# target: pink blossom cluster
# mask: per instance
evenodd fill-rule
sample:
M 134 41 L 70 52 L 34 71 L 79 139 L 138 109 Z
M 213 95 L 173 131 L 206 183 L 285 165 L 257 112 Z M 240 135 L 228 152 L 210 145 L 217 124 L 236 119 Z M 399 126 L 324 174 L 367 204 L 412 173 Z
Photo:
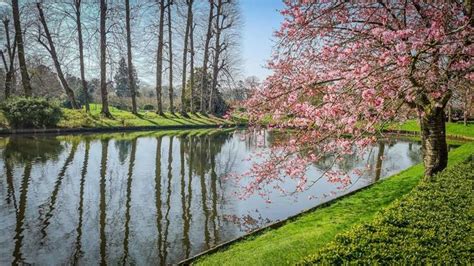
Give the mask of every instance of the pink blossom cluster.
M 462 1 L 448 1 L 435 4 L 421 1 L 331 1 L 287 0 L 285 9 L 280 12 L 286 18 L 276 34 L 280 44 L 268 64 L 274 72 L 253 94 L 246 104 L 250 121 L 257 125 L 270 118 L 272 128 L 290 128 L 299 132 L 291 140 L 274 146 L 270 156 L 264 162 L 254 165 L 249 174 L 253 179 L 246 189 L 247 193 L 254 193 L 264 186 L 287 177 L 297 180 L 297 190 L 303 190 L 308 179 L 305 173 L 307 166 L 328 154 L 348 154 L 357 150 L 361 152 L 374 141 L 380 127 L 384 123 L 406 116 L 401 112 L 414 107 L 422 117 L 425 113 L 421 104 L 444 104 L 458 83 L 474 80 L 473 68 L 474 40 L 473 21 Z M 346 182 L 345 173 L 337 173 L 341 178 L 336 178 L 332 172 L 330 179 Z

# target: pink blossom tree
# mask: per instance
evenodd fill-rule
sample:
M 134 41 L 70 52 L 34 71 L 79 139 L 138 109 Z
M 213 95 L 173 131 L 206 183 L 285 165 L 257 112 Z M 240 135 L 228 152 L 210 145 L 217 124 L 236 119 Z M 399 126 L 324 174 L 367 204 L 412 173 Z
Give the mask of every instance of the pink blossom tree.
M 426 176 L 431 176 L 447 166 L 447 146 L 445 136 L 445 107 L 453 92 L 459 84 L 473 81 L 474 27 L 471 2 L 452 1 L 440 3 L 413 1 L 322 1 L 300 0 L 286 2 L 286 8 L 281 12 L 285 19 L 276 35 L 279 39 L 279 45 L 268 66 L 275 71 L 254 94 L 247 104 L 251 122 L 258 123 L 270 117 L 274 126 L 282 128 L 301 128 L 291 140 L 274 148 L 265 161 L 254 165 L 251 172 L 254 181 L 247 187 L 250 192 L 282 175 L 298 179 L 298 189 L 306 184 L 305 169 L 307 165 L 322 158 L 323 154 L 346 154 L 362 150 L 374 141 L 384 123 L 398 120 L 406 110 L 416 110 L 421 127 L 423 158 Z M 331 179 L 343 173 L 326 173 Z

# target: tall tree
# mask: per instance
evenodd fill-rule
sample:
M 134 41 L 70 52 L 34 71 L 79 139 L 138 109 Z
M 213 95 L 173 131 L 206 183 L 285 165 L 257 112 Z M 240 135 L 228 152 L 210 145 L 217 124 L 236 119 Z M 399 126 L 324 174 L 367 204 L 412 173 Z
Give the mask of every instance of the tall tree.
M 12 0 L 12 7 L 14 23 L 15 31 L 15 38 L 17 46 L 18 53 L 18 57 L 23 89 L 26 97 L 32 97 L 32 90 L 30 82 L 30 78 L 28 72 L 26 64 L 24 46 L 22 32 L 21 28 L 21 24 L 18 0 Z
M 130 19 L 130 5 L 129 0 L 125 0 L 126 20 L 127 43 L 127 51 L 128 73 L 128 83 L 131 95 L 132 101 L 132 113 L 137 114 L 136 94 L 136 90 L 135 85 L 132 65 L 132 52 Z
M 186 79 L 187 69 L 187 59 L 188 49 L 189 35 L 190 29 L 192 26 L 192 8 L 193 0 L 186 0 L 187 8 L 187 16 L 185 33 L 184 40 L 183 59 L 182 78 L 181 99 L 181 112 L 182 114 L 186 113 L 185 98 Z
M 107 117 L 112 118 L 112 116 L 109 110 L 108 102 L 106 72 L 106 49 L 107 45 L 106 38 L 106 27 L 107 5 L 107 0 L 100 0 L 100 85 L 101 97 L 102 103 L 101 114 Z
M 48 43 L 47 45 L 42 39 L 42 35 L 41 32 L 39 37 L 38 35 L 38 41 L 50 54 L 54 64 L 57 74 L 62 86 L 65 91 L 68 98 L 71 104 L 72 108 L 77 109 L 80 107 L 76 102 L 74 91 L 70 87 L 65 77 L 61 67 L 54 43 L 51 36 L 45 17 L 41 2 L 37 2 L 36 5 L 39 15 L 40 21 L 43 27 L 44 33 L 44 38 L 45 36 Z
M 170 106 L 169 108 L 171 113 L 174 113 L 173 98 L 173 67 L 173 59 L 172 38 L 172 18 L 171 20 L 172 15 L 171 6 L 173 2 L 173 0 L 168 0 L 167 5 L 168 17 L 167 15 L 168 21 L 168 46 L 169 74 L 169 102 Z
M 216 13 L 214 24 L 215 40 L 215 44 L 213 48 L 214 54 L 212 68 L 212 82 L 211 89 L 209 97 L 209 113 L 215 113 L 215 107 L 217 92 L 218 79 L 220 72 L 223 68 L 224 64 L 221 61 L 221 56 L 223 52 L 227 49 L 227 43 L 221 41 L 221 37 L 224 31 L 225 30 L 230 28 L 234 25 L 233 16 L 230 14 L 234 11 L 231 9 L 233 2 L 229 0 L 217 0 Z
M 1 14 L 1 19 L 4 26 L 5 33 L 6 39 L 6 50 L 8 57 L 8 63 L 5 57 L 4 51 L 0 48 L 0 56 L 2 59 L 6 73 L 5 80 L 5 99 L 9 98 L 14 85 L 15 75 L 14 60 L 15 62 L 16 38 L 14 38 L 13 45 L 11 44 L 10 31 L 9 25 L 10 19 L 8 14 Z M 10 10 L 4 10 L 4 12 L 8 12 Z
M 165 7 L 165 0 L 160 0 L 159 7 L 159 19 L 158 42 L 157 54 L 156 71 L 156 86 L 157 108 L 157 113 L 161 115 L 163 114 L 162 97 L 162 92 L 163 58 L 163 45 L 164 47 L 163 38 L 164 19 Z
M 213 15 L 214 5 L 214 0 L 209 0 L 209 12 L 207 30 L 204 49 L 204 53 L 202 70 L 204 74 L 202 75 L 200 91 L 200 112 L 204 114 L 206 106 L 204 98 L 206 87 L 207 89 L 207 79 L 206 79 L 209 57 L 209 50 L 210 42 L 212 35 L 212 28 L 214 13 Z
M 214 22 L 215 28 L 215 38 L 214 55 L 212 67 L 212 83 L 210 92 L 209 97 L 209 108 L 208 112 L 213 114 L 214 104 L 214 95 L 217 88 L 217 84 L 219 65 L 219 61 L 221 46 L 220 40 L 221 32 L 221 25 L 220 21 L 222 16 L 222 0 L 217 0 L 216 15 L 215 24 Z
M 84 53 L 83 42 L 82 28 L 81 15 L 81 6 L 82 0 L 74 0 L 75 16 L 76 27 L 77 27 L 79 50 L 80 75 L 81 79 L 84 101 L 86 112 L 90 112 L 89 99 L 87 82 L 85 78 Z
M 191 18 L 190 33 L 189 37 L 190 43 L 190 82 L 191 98 L 194 99 L 195 97 L 195 93 L 194 84 L 195 86 L 194 77 L 194 59 L 195 55 L 194 44 L 194 28 L 195 26 L 193 22 L 193 15 L 191 12 Z M 194 102 L 192 99 L 190 102 L 190 108 L 191 114 L 195 112 Z
M 193 100 L 196 96 L 195 97 L 194 80 L 194 29 L 195 25 L 193 24 L 191 27 L 189 34 L 189 42 L 191 58 L 189 64 L 189 69 L 190 67 L 191 71 L 189 74 L 189 79 L 191 91 L 191 97 Z M 189 107 L 191 111 L 192 114 L 196 111 L 194 105 L 194 101 L 191 101 L 191 103 Z

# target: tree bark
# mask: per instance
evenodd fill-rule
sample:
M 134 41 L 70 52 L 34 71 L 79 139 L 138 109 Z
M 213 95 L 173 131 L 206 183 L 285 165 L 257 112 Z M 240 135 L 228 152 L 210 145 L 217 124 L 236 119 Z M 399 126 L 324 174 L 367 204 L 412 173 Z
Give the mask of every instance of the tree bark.
M 158 39 L 157 59 L 156 72 L 156 85 L 157 107 L 157 113 L 163 116 L 162 95 L 162 89 L 163 55 L 163 36 L 164 20 L 165 4 L 164 0 L 160 0 L 159 28 Z
M 130 5 L 129 0 L 125 0 L 126 17 L 126 21 L 127 43 L 127 50 L 128 72 L 128 83 L 131 94 L 132 102 L 132 113 L 137 114 L 138 114 L 137 110 L 136 97 L 136 91 L 134 77 L 133 73 L 132 54 L 131 36 L 130 17 Z
M 218 0 L 215 27 L 216 32 L 214 52 L 215 52 L 213 64 L 213 69 L 212 82 L 209 100 L 209 108 L 208 112 L 212 114 L 213 112 L 214 114 L 214 100 L 216 92 L 217 86 L 217 78 L 219 70 L 219 59 L 221 47 L 220 40 L 221 30 L 219 21 L 220 19 L 222 8 L 222 0 Z
M 81 25 L 81 0 L 75 0 L 75 6 L 76 22 L 78 34 L 79 51 L 80 71 L 80 72 L 82 87 L 84 95 L 84 101 L 86 112 L 90 112 L 89 99 L 87 84 L 85 77 L 84 55 L 83 48 L 82 23 Z
M 207 87 L 207 72 L 209 56 L 209 47 L 212 34 L 212 24 L 214 13 L 213 15 L 214 5 L 214 0 L 210 0 L 210 7 L 209 12 L 208 25 L 206 37 L 204 51 L 204 56 L 203 61 L 201 81 L 200 96 L 200 112 L 203 113 L 205 112 L 204 93 Z
M 102 105 L 101 114 L 107 117 L 111 118 L 112 116 L 109 110 L 107 90 L 106 71 L 106 23 L 107 5 L 106 0 L 100 0 L 100 83 L 101 95 Z
M 73 91 L 68 84 L 61 67 L 57 54 L 54 43 L 51 36 L 44 14 L 40 1 L 36 4 L 39 14 L 40 21 L 43 27 L 44 32 L 46 38 L 48 42 L 48 46 L 41 41 L 41 36 L 38 37 L 39 42 L 46 48 L 50 54 L 53 60 L 54 65 L 57 73 L 58 78 L 60 81 L 63 88 L 64 89 L 73 109 L 80 109 L 75 99 L 75 96 Z
M 430 177 L 446 168 L 448 156 L 445 128 L 445 117 L 444 108 L 439 107 L 435 107 L 430 110 L 420 117 L 421 134 L 423 158 L 425 169 L 425 177 Z
M 173 97 L 173 64 L 172 43 L 172 29 L 171 22 L 172 24 L 171 15 L 171 10 L 172 0 L 168 0 L 167 6 L 168 16 L 168 39 L 169 59 L 169 90 L 170 112 L 174 114 Z
M 380 180 L 382 167 L 383 162 L 383 158 L 385 147 L 385 143 L 381 142 L 379 142 L 378 145 L 378 153 L 376 159 L 375 174 L 374 178 L 374 182 L 376 182 Z
M 194 35 L 193 15 L 191 12 L 191 17 L 190 34 L 189 39 L 190 37 L 190 88 L 191 92 L 190 101 L 190 109 L 191 113 L 195 113 L 194 100 L 195 95 L 194 84 L 194 58 L 195 54 L 194 47 Z
M 450 103 L 448 103 L 448 122 L 451 123 L 452 121 L 452 104 Z
M 4 63 L 5 71 L 6 69 L 5 86 L 5 99 L 9 98 L 12 90 L 15 73 L 14 68 L 15 55 L 16 43 L 16 36 L 12 48 L 11 41 L 9 31 L 9 21 L 10 20 L 6 19 L 3 21 L 7 43 L 6 44 L 7 51 L 9 59 L 9 63 L 7 66 L 7 63 L 4 57 L 3 52 L 0 51 Z
M 188 6 L 187 13 L 187 17 L 185 33 L 184 40 L 183 59 L 183 63 L 182 72 L 183 70 L 182 78 L 181 99 L 181 113 L 184 114 L 186 113 L 185 102 L 186 81 L 187 63 L 188 45 L 189 33 L 191 25 L 192 13 L 192 6 L 193 0 L 186 0 L 187 8 Z
M 467 121 L 470 115 L 471 103 L 472 105 L 471 89 L 472 88 L 468 87 L 465 92 L 464 106 L 463 119 L 464 126 L 467 126 Z
M 18 53 L 18 57 L 23 88 L 26 97 L 32 97 L 32 90 L 30 82 L 30 78 L 28 72 L 26 64 L 24 48 L 22 33 L 21 27 L 19 7 L 18 0 L 12 0 L 12 7 L 14 23 L 15 31 L 15 36 L 17 43 Z

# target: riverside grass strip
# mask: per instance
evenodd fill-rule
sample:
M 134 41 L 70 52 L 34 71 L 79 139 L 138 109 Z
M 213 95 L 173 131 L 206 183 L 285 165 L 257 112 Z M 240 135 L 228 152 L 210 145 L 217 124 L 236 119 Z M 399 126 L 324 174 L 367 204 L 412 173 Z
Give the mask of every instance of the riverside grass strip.
M 357 225 L 372 221 L 377 214 L 408 193 L 419 183 L 423 176 L 423 166 L 419 164 L 377 183 L 350 196 L 341 198 L 324 208 L 319 208 L 312 212 L 304 214 L 297 218 L 284 224 L 279 228 L 268 230 L 256 235 L 252 235 L 225 248 L 216 253 L 200 257 L 194 263 L 200 265 L 285 265 L 299 263 L 304 258 L 315 254 L 334 240 L 337 235 L 350 229 Z M 471 157 L 474 150 L 474 143 L 470 142 L 462 145 L 449 153 L 449 167 L 455 165 Z

